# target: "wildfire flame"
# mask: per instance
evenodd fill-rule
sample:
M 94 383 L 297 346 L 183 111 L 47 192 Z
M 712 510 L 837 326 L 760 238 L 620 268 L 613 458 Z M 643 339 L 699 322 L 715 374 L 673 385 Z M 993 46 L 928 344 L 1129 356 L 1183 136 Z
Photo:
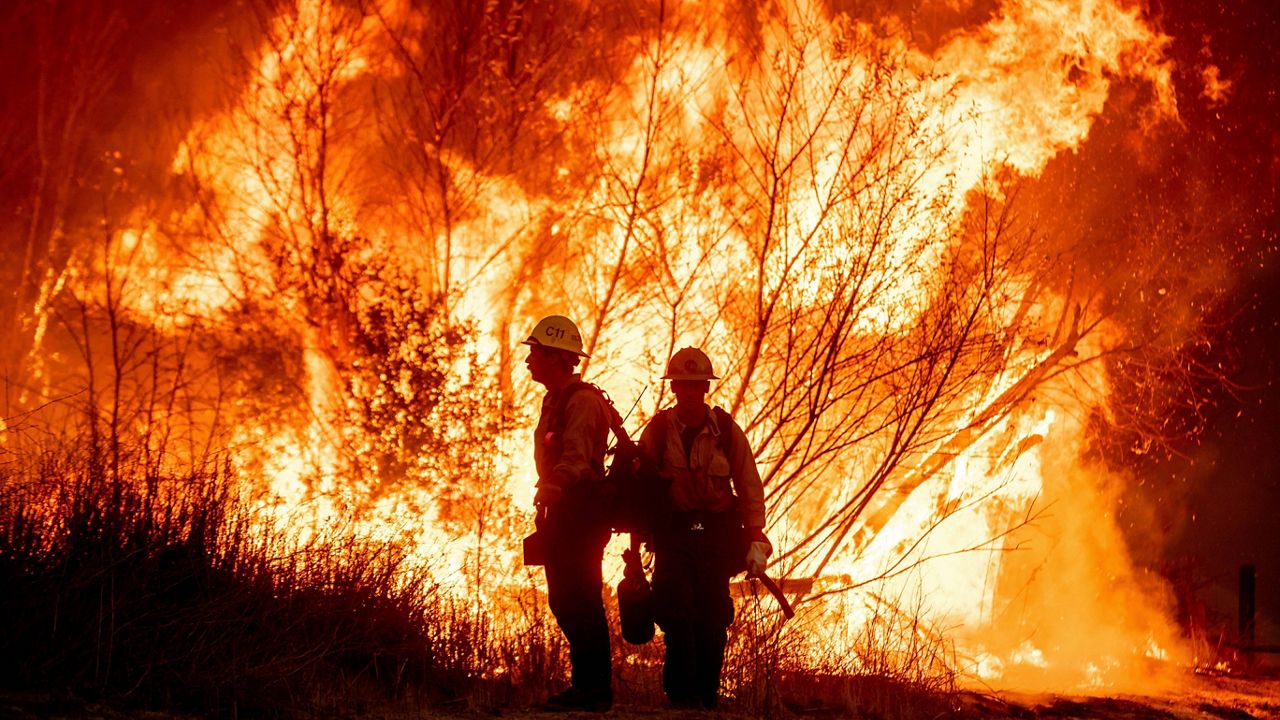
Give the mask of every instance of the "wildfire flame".
M 1082 146 L 1119 85 L 1138 91 L 1135 133 L 1178 121 L 1166 43 L 1139 10 L 1120 0 L 1008 0 L 930 43 L 900 17 L 854 18 L 818 3 L 794 2 L 742 14 L 670 3 L 639 6 L 597 65 L 545 40 L 555 33 L 534 17 L 476 15 L 476 27 L 440 27 L 463 34 L 432 48 L 433 11 L 390 0 L 363 13 L 327 0 L 302 0 L 263 22 L 236 97 L 188 124 L 168 166 L 175 186 L 189 190 L 165 218 L 140 204 L 97 260 L 85 259 L 73 283 L 86 296 L 99 292 L 98 278 L 129 275 L 117 302 L 164 334 L 202 325 L 231 333 L 249 312 L 267 319 L 259 331 L 293 342 L 301 406 L 296 412 L 264 420 L 247 392 L 221 422 L 238 467 L 265 477 L 264 503 L 320 524 L 355 505 L 366 525 L 432 555 L 461 592 L 497 608 L 532 494 L 529 412 L 504 416 L 487 469 L 463 468 L 456 475 L 490 482 L 455 489 L 426 460 L 395 470 L 378 456 L 374 431 L 349 425 L 356 398 L 379 410 L 384 398 L 347 380 L 368 368 L 351 332 L 395 292 L 416 287 L 478 331 L 472 356 L 443 361 L 464 386 L 487 379 L 509 406 L 534 408 L 537 390 L 523 373 L 515 345 L 539 315 L 554 311 L 572 315 L 588 334 L 588 377 L 611 391 L 624 412 L 643 387 L 649 389 L 628 425 L 634 429 L 664 403 L 658 372 L 675 346 L 703 345 L 727 377 L 713 398 L 742 419 L 771 481 L 770 522 L 785 575 L 815 578 L 812 606 L 840 625 L 825 638 L 857 636 L 874 598 L 918 598 L 921 612 L 953 635 L 962 669 L 985 682 L 1013 688 L 1118 687 L 1149 680 L 1150 660 L 1184 660 L 1165 587 L 1131 563 L 1115 519 L 1118 474 L 1086 459 L 1090 412 L 1109 403 L 1108 377 L 1101 362 L 1070 364 L 1064 358 L 1098 358 L 1125 333 L 1104 318 L 1080 320 L 1080 295 L 1047 279 L 1051 266 L 1005 248 L 1033 235 L 986 226 L 1023 183 Z M 830 381 L 823 375 L 787 377 L 788 349 L 835 332 L 813 319 L 847 300 L 849 348 L 886 348 L 883 363 L 918 364 L 906 339 L 967 313 L 967 269 L 990 273 L 970 322 L 989 330 L 977 351 L 958 360 L 974 377 L 952 387 L 927 417 L 929 430 L 884 466 L 895 414 L 892 385 L 867 383 L 877 402 L 866 408 L 848 387 L 803 432 L 776 418 L 787 396 Z M 857 411 L 874 430 L 805 466 L 791 438 L 837 431 Z M 411 399 L 422 388 L 384 368 L 368 381 Z M 465 59 L 454 77 L 424 75 L 434 52 Z M 857 359 L 853 350 L 840 363 L 906 383 L 908 373 Z M 410 363 L 431 349 L 405 341 L 389 348 Z M 1231 87 L 1209 68 L 1204 92 L 1219 98 Z M 846 504 L 860 511 L 826 529 L 827 511 Z M 880 474 L 885 483 L 862 503 L 861 483 Z M 574 9 L 584 29 L 601 17 Z M 943 316 L 938 305 L 950 294 L 959 304 Z

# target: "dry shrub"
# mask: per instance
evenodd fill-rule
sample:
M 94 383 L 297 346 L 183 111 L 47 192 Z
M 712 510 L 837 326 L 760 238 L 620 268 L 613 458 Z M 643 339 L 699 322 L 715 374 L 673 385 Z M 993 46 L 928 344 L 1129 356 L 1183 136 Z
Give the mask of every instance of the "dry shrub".
M 726 658 L 724 684 L 731 706 L 756 716 L 773 717 L 813 713 L 875 718 L 908 718 L 937 713 L 956 686 L 957 664 L 953 649 L 942 633 L 927 622 L 921 604 L 902 605 L 877 595 L 866 595 L 863 612 L 851 613 L 847 602 L 861 602 L 861 598 L 828 597 L 821 602 L 803 603 L 794 618 L 786 622 L 772 600 L 758 590 L 740 602 Z M 850 620 L 856 615 L 862 618 L 855 627 Z
M 242 486 L 227 468 L 208 467 L 180 476 L 159 477 L 107 468 L 94 454 L 64 450 L 44 452 L 33 464 L 10 463 L 0 473 L 0 604 L 0 682 L 13 690 L 64 693 L 140 706 L 191 710 L 211 714 L 283 715 L 302 710 L 351 708 L 395 698 L 434 702 L 467 696 L 486 657 L 470 648 L 492 646 L 475 616 L 459 612 L 457 601 L 440 593 L 427 574 L 398 546 L 361 537 L 341 526 L 304 535 L 263 522 L 236 489 Z
M 133 706 L 236 716 L 292 716 L 317 713 L 353 714 L 377 707 L 485 711 L 533 705 L 567 682 L 567 649 L 533 572 L 526 586 L 505 589 L 501 612 L 480 597 L 460 598 L 443 590 L 426 567 L 403 547 L 361 536 L 349 526 L 295 528 L 279 517 L 265 519 L 239 492 L 246 485 L 226 467 L 201 468 L 180 476 L 159 476 L 100 461 L 99 454 L 64 449 L 0 468 L 0 617 L 0 685 L 12 690 L 65 694 Z M 907 611 L 881 598 L 858 634 L 845 638 L 848 609 L 825 602 L 806 603 L 797 617 L 786 624 L 770 598 L 741 597 L 724 669 L 725 709 L 767 717 L 815 710 L 883 717 L 909 717 L 937 703 L 937 692 L 954 689 L 954 657 L 942 636 L 923 622 L 919 606 Z M 642 646 L 629 645 L 618 634 L 616 596 L 606 601 L 612 619 L 616 699 L 621 706 L 661 706 L 662 637 Z

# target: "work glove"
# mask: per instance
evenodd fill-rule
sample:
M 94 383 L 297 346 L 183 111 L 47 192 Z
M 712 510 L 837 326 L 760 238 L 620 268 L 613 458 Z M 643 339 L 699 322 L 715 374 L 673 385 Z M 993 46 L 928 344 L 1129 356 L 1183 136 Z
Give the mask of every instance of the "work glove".
M 772 547 L 767 538 L 760 529 L 753 529 L 746 557 L 747 572 L 748 576 L 756 576 L 763 575 L 767 566 L 767 560 L 772 551 Z
M 552 484 L 538 485 L 534 501 L 540 512 L 548 511 L 560 502 L 562 491 L 560 487 Z
M 747 574 L 750 576 L 758 576 L 763 574 L 767 566 L 767 560 L 769 553 L 769 544 L 758 542 L 751 542 L 748 551 L 746 558 L 747 564 Z

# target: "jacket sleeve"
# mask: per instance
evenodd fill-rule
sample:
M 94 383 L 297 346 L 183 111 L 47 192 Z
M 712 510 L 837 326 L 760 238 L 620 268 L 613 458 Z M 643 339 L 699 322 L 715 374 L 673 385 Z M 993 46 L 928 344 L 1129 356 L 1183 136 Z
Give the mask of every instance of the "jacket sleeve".
M 584 390 L 574 394 L 567 403 L 561 438 L 561 453 L 558 461 L 553 467 L 548 477 L 542 478 L 539 484 L 552 484 L 562 489 L 566 489 L 579 482 L 595 479 L 603 463 L 609 429 L 609 416 L 603 402 L 593 392 Z
M 741 521 L 746 528 L 763 528 L 766 522 L 762 483 L 748 439 L 736 422 L 731 422 L 729 429 L 729 458 L 732 480 L 738 500 L 738 509 Z

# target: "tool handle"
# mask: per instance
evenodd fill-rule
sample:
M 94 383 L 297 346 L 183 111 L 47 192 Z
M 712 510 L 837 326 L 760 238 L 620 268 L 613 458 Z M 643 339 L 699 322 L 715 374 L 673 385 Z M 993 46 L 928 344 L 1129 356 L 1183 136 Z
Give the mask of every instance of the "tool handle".
M 795 612 L 785 595 L 777 583 L 765 573 L 748 576 L 757 579 L 758 579 L 775 599 L 778 603 L 784 615 L 785 620 L 793 617 Z

